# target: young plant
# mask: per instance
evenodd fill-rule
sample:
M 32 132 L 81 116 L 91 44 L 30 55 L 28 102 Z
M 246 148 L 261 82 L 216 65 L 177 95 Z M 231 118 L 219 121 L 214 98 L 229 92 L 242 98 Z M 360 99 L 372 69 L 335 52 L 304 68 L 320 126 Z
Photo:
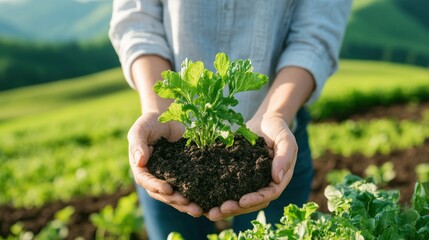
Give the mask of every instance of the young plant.
M 378 166 L 373 164 L 369 165 L 365 170 L 365 173 L 366 177 L 372 177 L 376 184 L 384 185 L 388 183 L 395 178 L 396 174 L 393 163 L 391 162 L 385 162 L 382 166 Z
M 417 179 L 421 182 L 429 182 L 429 163 L 422 163 L 418 165 L 417 164 L 416 169 Z
M 140 234 L 143 227 L 143 221 L 141 209 L 136 206 L 138 198 L 136 193 L 131 193 L 130 195 L 120 198 L 117 206 L 115 209 L 110 205 L 108 205 L 102 209 L 100 213 L 94 213 L 90 215 L 90 219 L 92 223 L 97 227 L 96 235 L 95 239 L 130 239 L 133 234 L 138 235 Z
M 416 183 L 415 190 L 411 203 L 412 207 L 403 208 L 398 204 L 399 192 L 395 191 L 380 190 L 374 183 L 353 175 L 347 175 L 341 183 L 327 186 L 325 193 L 331 214 L 324 214 L 317 211 L 318 205 L 313 202 L 306 203 L 301 207 L 291 204 L 285 207 L 283 216 L 279 224 L 275 224 L 275 228 L 266 223 L 264 216 L 259 214 L 257 219 L 251 222 L 254 228 L 237 234 L 229 229 L 222 232 L 218 235 L 214 234 L 208 236 L 209 240 L 273 239 L 330 239 L 334 240 L 353 239 L 359 240 L 368 239 L 413 239 L 418 240 L 429 239 L 429 183 Z M 174 235 L 180 238 L 170 238 L 183 240 L 176 232 Z
M 154 86 L 154 90 L 160 97 L 174 99 L 174 103 L 172 103 L 168 110 L 159 117 L 159 122 L 177 121 L 183 124 L 186 129 L 184 137 L 188 139 L 187 144 L 194 142 L 198 147 L 203 148 L 213 144 L 218 140 L 230 147 L 233 143 L 235 134 L 243 135 L 250 143 L 254 144 L 258 136 L 247 128 L 241 114 L 234 111 L 232 107 L 236 106 L 238 102 L 234 95 L 241 92 L 259 89 L 268 82 L 268 77 L 262 74 L 254 73 L 250 60 L 237 60 L 231 62 L 227 55 L 223 53 L 218 53 L 213 64 L 217 72 L 213 72 L 204 68 L 204 64 L 200 61 L 196 62 L 186 59 L 182 64 L 180 72 L 166 71 L 162 73 L 163 81 L 158 81 Z M 233 130 L 235 126 L 238 126 L 237 130 Z M 228 90 L 224 91 L 227 86 Z

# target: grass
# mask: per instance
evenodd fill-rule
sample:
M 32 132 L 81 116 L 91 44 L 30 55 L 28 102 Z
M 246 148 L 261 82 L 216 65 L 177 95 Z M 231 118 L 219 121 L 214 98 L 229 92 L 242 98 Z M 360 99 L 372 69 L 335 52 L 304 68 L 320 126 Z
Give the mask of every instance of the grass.
M 96 195 L 115 191 L 119 188 L 132 184 L 128 162 L 126 133 L 140 113 L 140 108 L 137 94 L 128 88 L 119 69 L 115 69 L 88 76 L 36 86 L 2 92 L 0 94 L 0 160 L 2 169 L 0 173 L 0 204 L 11 203 L 17 206 L 38 206 L 46 202 L 60 199 L 65 200 L 82 195 Z M 426 69 L 383 63 L 356 61 L 343 61 L 339 73 L 328 82 L 319 102 L 312 107 L 312 112 L 325 116 L 325 111 L 335 114 L 330 107 L 341 106 L 347 110 L 362 103 L 358 98 L 348 102 L 349 97 L 357 92 L 369 103 L 374 100 L 374 96 L 383 96 L 387 99 L 394 99 L 400 89 L 400 95 L 407 100 L 417 101 L 420 96 L 415 94 L 418 89 L 429 89 L 429 81 Z M 366 123 L 315 124 L 310 127 L 315 153 L 322 154 L 328 148 L 345 155 L 361 151 L 372 140 L 382 153 L 387 147 L 391 149 L 403 147 L 405 143 L 390 142 L 391 139 L 402 138 L 407 139 L 407 145 L 417 145 L 425 136 L 427 128 L 421 127 L 427 122 L 417 123 L 410 122 L 400 123 L 383 120 Z M 359 133 L 367 137 L 353 144 L 361 148 L 347 149 L 331 142 L 349 141 L 350 132 L 354 134 Z M 370 136 L 382 127 L 387 130 L 384 137 Z

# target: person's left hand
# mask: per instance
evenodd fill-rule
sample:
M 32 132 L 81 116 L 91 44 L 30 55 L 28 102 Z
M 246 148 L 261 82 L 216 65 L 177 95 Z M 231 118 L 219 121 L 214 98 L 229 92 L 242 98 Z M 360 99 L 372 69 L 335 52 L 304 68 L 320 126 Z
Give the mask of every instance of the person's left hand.
M 260 189 L 255 192 L 249 193 L 241 197 L 239 201 L 228 200 L 219 207 L 212 208 L 209 212 L 205 214 L 208 219 L 214 221 L 229 217 L 243 214 L 259 210 L 268 206 L 270 202 L 278 198 L 291 180 L 296 161 L 298 148 L 295 138 L 284 119 L 279 116 L 275 116 L 254 117 L 247 122 L 247 126 L 258 135 L 263 137 L 268 146 L 270 153 L 273 157 L 272 170 L 272 181 L 267 187 Z

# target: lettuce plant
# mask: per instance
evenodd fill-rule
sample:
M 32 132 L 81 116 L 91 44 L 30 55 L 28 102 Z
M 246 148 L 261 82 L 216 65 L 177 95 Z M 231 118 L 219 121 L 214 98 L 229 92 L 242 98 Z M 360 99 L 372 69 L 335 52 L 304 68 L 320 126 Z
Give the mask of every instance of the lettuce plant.
M 218 140 L 228 146 L 233 144 L 235 134 L 241 135 L 254 145 L 258 136 L 246 127 L 242 115 L 231 109 L 239 103 L 234 95 L 241 92 L 259 89 L 268 82 L 268 77 L 262 74 L 254 73 L 250 60 L 242 60 L 230 61 L 229 57 L 223 53 L 218 53 L 215 58 L 214 65 L 216 72 L 205 69 L 203 62 L 193 62 L 187 59 L 182 63 L 180 72 L 166 71 L 162 72 L 163 81 L 158 81 L 154 86 L 154 90 L 160 97 L 168 99 L 174 99 L 168 110 L 159 117 L 159 122 L 177 121 L 183 124 L 186 129 L 184 137 L 188 139 L 187 144 L 194 142 L 198 147 L 202 148 L 212 145 Z
M 343 182 L 328 186 L 325 191 L 325 195 L 328 200 L 330 214 L 321 213 L 317 211 L 318 205 L 313 202 L 306 203 L 301 207 L 291 204 L 284 208 L 283 216 L 275 227 L 266 222 L 264 214 L 259 213 L 257 219 L 251 222 L 253 228 L 237 234 L 230 229 L 225 230 L 219 234 L 208 234 L 208 240 L 242 240 L 265 239 L 269 240 L 292 239 L 308 240 L 313 239 L 325 239 L 340 240 L 349 239 L 362 240 L 367 239 L 376 240 L 404 239 L 423 240 L 429 239 L 429 183 L 416 183 L 414 194 L 411 201 L 411 207 L 402 207 L 398 204 L 399 192 L 394 190 L 381 190 L 369 179 L 365 180 L 355 175 L 349 175 L 344 178 Z M 185 240 L 179 233 L 171 233 L 169 239 Z

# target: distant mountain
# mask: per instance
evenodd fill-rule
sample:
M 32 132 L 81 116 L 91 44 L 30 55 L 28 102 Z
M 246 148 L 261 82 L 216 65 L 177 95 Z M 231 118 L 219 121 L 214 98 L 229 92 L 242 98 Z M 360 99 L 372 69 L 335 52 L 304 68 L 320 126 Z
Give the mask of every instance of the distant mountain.
M 18 29 L 14 26 L 6 22 L 4 22 L 0 21 L 0 36 L 3 36 L 11 38 L 16 37 L 21 38 L 25 38 L 27 37 L 25 33 Z
M 111 15 L 112 6 L 112 1 L 108 0 L 47 0 L 0 0 L 0 31 L 0 37 L 7 36 L 11 37 L 23 38 L 27 40 L 48 41 L 61 41 L 90 40 L 103 38 L 107 38 L 108 26 Z M 4 29 L 8 28 L 10 30 L 1 30 Z M 7 26 L 9 27 L 2 27 L 2 25 Z M 12 29 L 16 29 L 15 33 Z
M 413 17 L 428 28 L 429 30 L 429 19 L 428 15 L 429 7 L 429 1 L 427 0 L 411 0 L 413 1 L 407 0 L 395 0 L 396 2 L 402 9 Z

